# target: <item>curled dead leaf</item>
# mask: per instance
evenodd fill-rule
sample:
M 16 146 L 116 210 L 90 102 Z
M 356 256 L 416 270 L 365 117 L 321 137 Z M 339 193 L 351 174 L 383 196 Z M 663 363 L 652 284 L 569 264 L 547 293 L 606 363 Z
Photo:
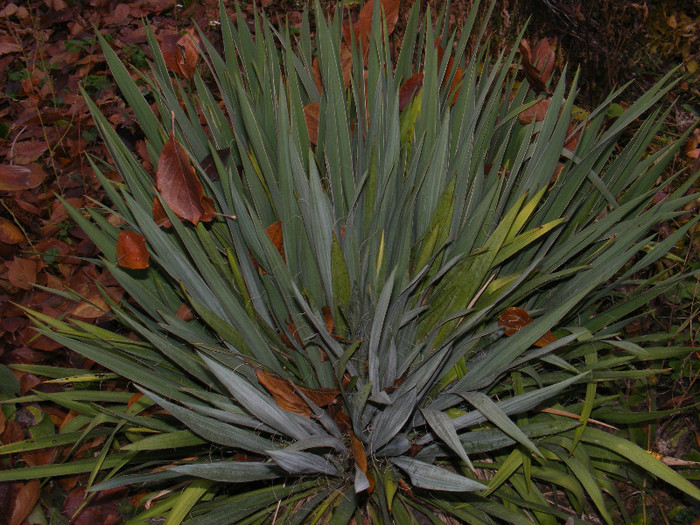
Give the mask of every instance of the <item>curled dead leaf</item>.
M 147 249 L 145 237 L 135 232 L 124 230 L 118 236 L 116 248 L 117 264 L 123 268 L 132 269 L 143 269 L 148 268 L 150 255 Z
M 364 51 L 365 57 L 369 50 L 369 36 L 373 24 L 374 0 L 368 0 L 360 10 L 357 20 L 353 25 L 352 30 L 354 34 L 355 40 Z M 381 4 L 380 8 L 383 13 L 388 35 L 392 33 L 398 21 L 399 8 L 400 0 L 381 0 Z M 350 25 L 344 24 L 342 29 L 346 42 L 349 44 L 351 40 Z
M 258 369 L 256 372 L 259 383 L 270 393 L 280 408 L 309 417 L 312 412 L 308 404 L 300 394 L 302 394 L 318 407 L 325 407 L 333 403 L 339 394 L 339 389 L 311 389 L 295 385 L 288 380 L 281 378 Z
M 399 90 L 399 111 L 403 111 L 422 87 L 424 74 L 420 72 L 412 76 L 402 84 Z
M 160 35 L 162 43 L 162 51 L 164 60 L 169 70 L 180 75 L 189 80 L 193 79 L 196 66 L 199 60 L 199 48 L 200 40 L 198 35 L 191 30 L 182 35 L 176 32 L 165 32 Z
M 306 124 L 309 141 L 315 146 L 318 142 L 318 132 L 319 122 L 320 102 L 314 102 L 304 106 L 303 111 Z
M 0 217 L 0 242 L 7 244 L 18 244 L 24 240 L 24 236 L 20 229 L 16 227 L 13 223 L 8 220 L 4 218 Z
M 368 470 L 367 456 L 361 441 L 356 436 L 352 430 L 348 430 L 350 438 L 352 451 L 356 466 L 358 468 L 366 475 L 370 485 L 367 490 L 368 494 L 372 493 L 375 487 L 375 480 Z
M 34 188 L 38 186 L 44 181 L 46 174 L 44 170 L 37 163 L 32 163 L 24 166 L 0 164 L 0 191 L 17 191 Z
M 19 489 L 16 494 L 9 519 L 9 525 L 21 525 L 29 515 L 38 501 L 40 494 L 40 490 L 41 484 L 39 480 L 33 480 L 25 484 L 19 484 Z
M 17 288 L 25 290 L 30 290 L 37 281 L 37 274 L 42 265 L 33 259 L 29 259 L 14 257 L 12 261 L 8 261 L 5 263 L 8 270 L 7 277 L 11 284 Z
M 540 122 L 544 120 L 550 105 L 551 99 L 543 99 L 521 112 L 518 117 L 521 124 L 526 125 L 535 122 Z
M 156 186 L 164 201 L 179 218 L 187 220 L 196 225 L 205 213 L 202 203 L 203 189 L 186 152 L 174 137 L 174 124 L 171 128 L 171 133 L 160 154 L 156 175 Z
M 498 320 L 498 325 L 505 329 L 505 336 L 511 336 L 524 327 L 533 322 L 533 320 L 527 311 L 521 308 L 513 307 L 509 307 L 501 314 Z M 552 343 L 557 339 L 550 330 L 533 344 L 538 347 L 544 347 Z
M 461 84 L 464 73 L 461 67 L 457 66 L 452 83 L 450 87 L 450 93 L 453 95 L 451 105 L 455 104 L 460 91 Z M 448 62 L 443 80 L 443 88 L 452 73 L 452 69 L 454 66 L 454 57 L 450 56 Z M 441 39 L 437 38 L 434 43 L 437 49 L 438 55 L 438 64 L 441 64 L 444 56 L 445 51 L 439 43 Z
M 536 92 L 548 92 L 546 85 L 552 74 L 556 58 L 549 39 L 543 38 L 538 43 L 533 53 L 529 42 L 523 38 L 518 46 L 522 57 L 522 66 L 528 81 Z

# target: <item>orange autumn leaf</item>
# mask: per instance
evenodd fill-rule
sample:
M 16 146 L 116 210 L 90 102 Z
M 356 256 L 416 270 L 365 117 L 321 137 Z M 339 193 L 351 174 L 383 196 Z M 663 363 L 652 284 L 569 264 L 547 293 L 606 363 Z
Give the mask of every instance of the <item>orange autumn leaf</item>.
M 190 321 L 194 318 L 194 314 L 191 308 L 187 304 L 181 304 L 176 313 L 176 317 L 186 322 Z
M 24 240 L 24 236 L 20 229 L 16 226 L 10 221 L 4 218 L 0 217 L 0 242 L 7 244 L 18 244 Z
M 7 261 L 5 265 L 8 271 L 7 278 L 14 287 L 25 290 L 30 290 L 37 281 L 37 274 L 41 268 L 41 264 L 32 259 L 14 257 L 12 261 Z
M 372 28 L 374 8 L 374 0 L 368 0 L 361 9 L 357 20 L 353 25 L 353 32 L 358 45 L 362 46 L 366 54 L 368 51 L 368 38 Z M 388 36 L 393 32 L 398 20 L 399 8 L 400 0 L 381 0 L 381 5 L 380 7 L 383 12 L 385 18 Z M 351 38 L 349 25 L 345 24 L 342 29 L 346 40 L 349 44 Z
M 319 122 L 320 102 L 314 102 L 304 106 L 303 111 L 310 143 L 317 146 L 318 140 L 318 130 Z
M 283 236 L 282 225 L 281 221 L 277 221 L 267 227 L 265 231 L 280 255 L 282 259 L 286 261 L 285 257 L 285 253 L 283 240 Z
M 287 331 L 291 334 L 293 339 L 300 345 L 303 346 L 303 342 L 296 326 L 294 322 L 290 322 L 286 327 Z M 293 350 L 296 347 L 294 345 L 284 332 L 280 332 L 279 335 L 284 345 Z
M 549 39 L 543 38 L 538 43 L 533 52 L 529 43 L 526 39 L 522 39 L 519 45 L 519 50 L 522 57 L 522 66 L 528 81 L 536 92 L 548 92 L 546 84 L 552 74 L 555 62 L 555 53 L 551 46 Z
M 687 157 L 696 159 L 700 158 L 700 128 L 696 128 L 693 133 L 688 140 L 685 146 L 685 153 Z
M 453 94 L 451 105 L 455 104 L 461 88 L 461 84 L 463 77 L 463 70 L 458 65 L 450 88 L 450 93 Z M 443 80 L 443 88 L 445 83 L 449 78 L 452 72 L 452 68 L 454 67 L 454 57 L 450 56 L 448 62 Z M 445 51 L 439 43 L 441 38 L 437 38 L 434 42 L 438 53 L 438 64 L 441 65 Z
M 535 122 L 540 122 L 544 120 L 550 105 L 551 99 L 542 99 L 535 103 L 535 104 L 524 110 L 518 115 L 519 120 L 521 124 L 526 125 Z
M 501 314 L 498 320 L 498 324 L 501 328 L 505 328 L 505 336 L 511 336 L 524 327 L 534 321 L 525 309 L 514 307 L 509 307 Z M 533 344 L 538 347 L 544 347 L 556 341 L 556 338 L 550 330 Z
M 282 225 L 281 221 L 277 221 L 267 227 L 265 231 L 267 235 L 284 261 L 286 262 L 283 239 Z M 261 267 L 259 263 L 253 258 L 253 263 L 256 269 L 260 271 L 263 275 L 267 273 L 265 269 Z
M 25 484 L 19 484 L 19 489 L 16 493 L 12 509 L 5 509 L 6 512 L 10 511 L 8 525 L 21 525 L 29 515 L 38 501 L 41 490 L 41 484 L 39 480 L 33 480 Z
M 211 222 L 215 218 L 218 213 L 215 206 L 215 203 L 212 198 L 207 195 L 203 195 L 201 202 L 203 213 L 200 219 L 203 222 Z
M 333 335 L 334 329 L 334 322 L 331 309 L 329 306 L 322 306 L 322 313 L 326 327 L 329 333 Z
M 356 436 L 353 431 L 349 429 L 348 432 L 350 437 L 352 453 L 357 467 L 366 475 L 370 485 L 367 491 L 369 495 L 373 492 L 375 485 L 375 481 L 372 475 L 368 472 L 367 465 L 367 456 L 361 441 Z
M 183 35 L 176 32 L 166 32 L 161 36 L 162 44 L 162 52 L 165 63 L 169 70 L 173 72 L 181 75 L 188 80 L 192 80 L 199 58 L 199 51 L 198 47 L 200 42 L 199 36 L 193 31 L 189 31 Z
M 194 31 L 190 30 L 177 41 L 177 46 L 180 52 L 178 63 L 179 68 L 184 77 L 191 81 L 194 76 L 195 69 L 199 59 L 199 37 Z
M 25 166 L 0 164 L 0 191 L 17 191 L 34 188 L 40 185 L 44 180 L 47 175 L 45 171 L 38 164 L 32 163 Z
M 187 220 L 196 225 L 205 213 L 202 202 L 203 196 L 203 188 L 195 173 L 194 169 L 185 150 L 177 141 L 174 134 L 174 124 L 171 128 L 171 133 L 160 154 L 156 175 L 156 186 L 164 201 L 179 218 Z
M 143 394 L 139 393 L 137 393 L 132 395 L 129 399 L 127 405 L 130 409 L 132 405 L 138 401 L 143 397 Z
M 162 227 L 167 229 L 171 227 L 172 223 L 165 210 L 159 198 L 155 197 L 153 202 L 152 209 L 152 213 L 154 221 L 158 227 Z
M 124 230 L 120 234 L 117 240 L 116 252 L 118 265 L 124 268 L 131 269 L 143 269 L 148 268 L 150 255 L 146 247 L 145 238 L 141 235 L 132 231 Z
M 334 402 L 339 393 L 339 389 L 311 389 L 295 385 L 288 380 L 267 373 L 259 369 L 255 371 L 259 382 L 272 396 L 280 408 L 309 417 L 311 413 L 311 409 L 299 392 L 305 396 L 314 404 L 319 407 L 324 407 L 329 405 Z
M 399 111 L 403 111 L 422 87 L 424 74 L 420 72 L 412 76 L 402 84 L 399 90 Z

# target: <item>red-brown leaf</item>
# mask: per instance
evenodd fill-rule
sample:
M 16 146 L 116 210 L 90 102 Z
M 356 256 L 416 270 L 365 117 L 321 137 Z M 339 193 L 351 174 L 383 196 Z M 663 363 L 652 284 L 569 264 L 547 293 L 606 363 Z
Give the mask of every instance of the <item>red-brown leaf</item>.
M 181 304 L 176 313 L 176 317 L 182 320 L 187 322 L 194 319 L 194 314 L 190 307 L 184 303 Z
M 354 26 L 355 35 L 363 35 L 368 36 L 371 32 L 373 17 L 374 4 L 373 0 L 368 0 L 361 10 L 359 14 L 357 22 Z M 381 7 L 385 16 L 388 34 L 392 33 L 398 20 L 399 6 L 400 0 L 381 0 Z
M 526 125 L 532 123 L 533 121 L 538 122 L 543 121 L 549 108 L 551 100 L 549 99 L 542 99 L 519 114 L 519 120 L 521 124 Z
M 217 216 L 218 212 L 215 206 L 215 202 L 207 195 L 203 195 L 202 198 L 201 203 L 203 211 L 203 214 L 200 219 L 203 222 L 210 222 Z
M 21 231 L 13 223 L 8 220 L 4 218 L 0 217 L 0 242 L 8 244 L 18 244 L 24 240 L 24 236 Z
M 33 163 L 25 166 L 11 165 L 4 164 L 0 166 L 0 191 L 16 191 L 34 188 L 41 184 L 46 176 L 44 170 L 37 164 Z
M 152 213 L 154 221 L 158 227 L 169 228 L 173 225 L 165 210 L 159 198 L 155 197 L 153 202 L 152 209 Z
M 513 307 L 508 307 L 501 315 L 498 320 L 498 325 L 503 328 L 505 328 L 505 336 L 511 336 L 524 327 L 533 322 L 533 320 L 527 311 L 521 308 Z M 534 345 L 538 347 L 544 347 L 557 340 L 550 330 L 548 332 L 535 342 Z
M 5 263 L 8 270 L 7 277 L 11 284 L 17 288 L 25 290 L 30 290 L 33 284 L 37 282 L 37 273 L 40 268 L 35 260 L 16 257 L 12 260 Z
M 525 73 L 526 77 L 530 84 L 537 93 L 542 92 L 547 92 L 546 83 L 549 79 L 553 70 L 555 59 L 555 54 L 547 38 L 539 41 L 533 54 L 529 43 L 526 39 L 522 39 L 519 45 L 519 50 L 522 57 L 522 66 Z
M 277 221 L 268 226 L 265 230 L 266 233 L 282 258 L 286 263 L 283 239 L 282 225 L 281 221 Z
M 311 389 L 304 387 L 294 385 L 288 380 L 267 373 L 258 369 L 256 372 L 259 383 L 272 395 L 278 405 L 285 410 L 301 414 L 306 416 L 310 416 L 311 411 L 309 406 L 306 402 L 297 392 L 301 392 L 305 396 L 314 404 L 320 407 L 324 407 L 334 402 L 339 393 L 339 389 Z
M 329 333 L 333 335 L 334 329 L 334 322 L 331 309 L 329 306 L 322 306 L 322 313 L 326 327 Z
M 150 255 L 147 249 L 145 238 L 141 235 L 132 231 L 124 230 L 119 235 L 116 248 L 117 262 L 119 266 L 129 269 L 143 269 L 148 268 Z
M 450 89 L 450 93 L 453 94 L 451 105 L 454 105 L 460 92 L 462 79 L 463 79 L 463 72 L 462 68 L 458 66 L 455 73 Z M 443 88 L 445 82 L 449 79 L 454 65 L 454 57 L 450 56 L 448 62 L 443 80 Z M 437 38 L 434 42 L 438 53 L 438 64 L 441 64 L 445 51 L 439 43 L 441 39 Z
M 15 500 L 13 505 L 8 523 L 10 525 L 21 525 L 34 508 L 39 498 L 41 485 L 39 480 L 34 480 L 24 484 L 19 484 L 20 488 L 15 496 Z
M 303 108 L 303 111 L 307 129 L 309 140 L 313 145 L 317 145 L 318 141 L 318 130 L 319 122 L 320 102 L 315 102 L 307 105 Z
M 190 31 L 183 35 L 176 32 L 169 31 L 164 32 L 160 35 L 162 43 L 162 51 L 165 63 L 169 70 L 190 80 L 193 78 L 195 69 L 199 59 L 199 53 L 198 46 L 200 41 L 198 36 L 195 32 Z
M 199 36 L 193 31 L 189 31 L 177 41 L 177 45 L 180 52 L 178 63 L 179 68 L 184 77 L 190 80 L 194 77 L 195 69 L 199 59 Z
M 202 186 L 196 175 L 185 150 L 177 141 L 174 135 L 174 131 L 172 131 L 160 154 L 156 176 L 156 186 L 164 201 L 179 218 L 188 220 L 196 225 L 205 212 L 202 204 L 203 190 Z
M 300 336 L 297 328 L 295 323 L 291 322 L 286 325 L 286 330 L 291 334 L 293 338 L 299 345 L 303 346 L 303 342 Z M 283 331 L 279 333 L 282 343 L 289 348 L 294 349 L 295 347 L 294 345 Z
M 414 96 L 422 87 L 424 74 L 421 72 L 415 74 L 403 83 L 399 91 L 399 110 L 402 112 L 411 101 Z
M 367 465 L 367 456 L 361 441 L 356 436 L 352 430 L 347 431 L 350 435 L 351 447 L 356 466 L 367 476 L 370 485 L 367 490 L 370 495 L 373 491 L 375 486 L 375 482 L 372 475 L 368 472 Z

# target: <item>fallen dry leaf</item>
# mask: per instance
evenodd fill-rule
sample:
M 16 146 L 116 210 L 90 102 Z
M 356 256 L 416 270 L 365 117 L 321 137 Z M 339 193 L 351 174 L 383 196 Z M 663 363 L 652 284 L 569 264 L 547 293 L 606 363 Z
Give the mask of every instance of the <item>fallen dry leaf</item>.
M 521 112 L 518 117 L 521 124 L 526 125 L 535 122 L 539 122 L 544 120 L 550 105 L 551 99 L 543 99 Z
M 534 321 L 525 309 L 514 307 L 509 307 L 500 316 L 498 320 L 498 325 L 505 329 L 505 336 L 511 336 L 524 327 Z M 550 330 L 533 344 L 538 347 L 544 347 L 556 341 L 556 338 Z
M 8 523 L 10 525 L 21 525 L 32 511 L 38 500 L 40 495 L 40 490 L 41 484 L 39 480 L 33 480 L 25 484 L 19 484 L 19 489 L 15 496 L 15 500 L 13 504 Z
M 17 191 L 34 188 L 38 186 L 44 181 L 46 174 L 42 168 L 36 164 L 31 164 L 24 166 L 2 164 L 0 167 L 0 191 Z
M 37 273 L 39 269 L 39 265 L 35 260 L 16 257 L 12 260 L 5 263 L 8 269 L 8 279 L 12 285 L 19 289 L 30 290 L 33 284 L 37 282 Z
M 319 407 L 324 407 L 334 402 L 339 394 L 339 389 L 311 389 L 304 387 L 294 385 L 289 381 L 273 375 L 258 369 L 256 372 L 258 380 L 263 387 L 271 394 L 280 408 L 309 417 L 311 413 L 309 405 L 299 393 L 306 397 L 314 404 Z
M 24 236 L 20 229 L 16 227 L 13 223 L 8 220 L 4 218 L 0 217 L 0 242 L 8 244 L 18 244 L 24 240 Z
M 450 89 L 450 93 L 453 94 L 451 105 L 455 104 L 460 91 L 461 83 L 464 75 L 462 68 L 458 66 L 455 73 Z M 454 67 L 454 57 L 450 56 L 445 72 L 443 80 L 443 86 L 448 80 L 452 72 L 452 68 Z M 441 39 L 437 38 L 434 42 L 438 53 L 438 64 L 441 64 L 444 56 L 445 51 L 439 43 Z
M 349 436 L 350 434 L 351 447 L 356 465 L 367 477 L 370 484 L 369 488 L 367 490 L 368 494 L 372 493 L 375 486 L 375 482 L 373 476 L 368 472 L 367 463 L 367 456 L 361 441 L 356 436 L 352 430 L 348 430 Z
M 123 268 L 132 269 L 143 269 L 148 268 L 150 255 L 147 249 L 145 237 L 135 232 L 124 230 L 118 236 L 116 248 L 117 264 Z
M 529 43 L 526 39 L 522 39 L 519 45 L 519 50 L 522 57 L 522 66 L 528 81 L 536 92 L 548 92 L 546 85 L 552 74 L 556 58 L 554 51 L 551 46 L 549 39 L 543 38 L 538 43 L 533 52 Z
M 307 105 L 303 108 L 303 111 L 310 143 L 317 146 L 318 140 L 318 130 L 319 122 L 320 102 L 315 102 Z
M 156 186 L 164 201 L 179 218 L 188 220 L 196 225 L 205 213 L 202 203 L 203 189 L 185 150 L 177 141 L 174 134 L 174 124 L 169 137 L 162 150 L 159 158 L 156 176 Z
M 403 111 L 422 87 L 424 74 L 420 72 L 413 75 L 400 86 L 399 93 L 399 111 Z

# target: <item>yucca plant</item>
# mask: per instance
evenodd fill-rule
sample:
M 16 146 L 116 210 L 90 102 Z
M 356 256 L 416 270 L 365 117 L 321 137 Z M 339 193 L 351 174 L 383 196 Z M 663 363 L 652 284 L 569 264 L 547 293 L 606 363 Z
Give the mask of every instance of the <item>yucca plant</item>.
M 649 363 L 690 352 L 688 348 L 668 345 L 664 334 L 625 339 L 622 328 L 654 297 L 682 279 L 663 275 L 638 283 L 631 278 L 663 257 L 697 218 L 660 243 L 650 231 L 698 195 L 686 195 L 697 177 L 690 177 L 662 201 L 654 200 L 656 182 L 683 140 L 647 152 L 668 113 L 656 107 L 673 85 L 673 72 L 614 120 L 605 115 L 617 92 L 580 122 L 571 119 L 577 84 L 565 71 L 552 87 L 545 68 L 525 52 L 527 80 L 518 68 L 518 47 L 492 55 L 475 7 L 460 35 L 448 32 L 446 16 L 434 23 L 415 3 L 395 62 L 388 43 L 396 17 L 396 1 L 364 8 L 354 27 L 339 17 L 328 22 L 316 6 L 314 39 L 307 12 L 297 34 L 256 17 L 252 34 L 240 12 L 234 25 L 221 7 L 222 54 L 200 32 L 181 40 L 180 72 L 168 65 L 151 31 L 152 71 L 137 83 L 104 40 L 100 40 L 113 74 L 143 131 L 150 159 L 140 158 L 124 144 L 92 101 L 89 106 L 123 183 L 107 179 L 106 164 L 91 160 L 112 205 L 73 210 L 71 215 L 102 251 L 102 262 L 128 294 L 120 304 L 104 293 L 118 327 L 113 330 L 30 312 L 41 332 L 130 381 L 143 396 L 85 388 L 12 400 L 51 400 L 83 414 L 56 435 L 0 447 L 4 454 L 107 435 L 101 454 L 60 464 L 0 472 L 2 480 L 91 472 L 91 491 L 133 484 L 164 495 L 137 519 L 166 518 L 166 523 L 407 523 L 580 522 L 594 515 L 611 524 L 615 516 L 628 520 L 616 483 L 640 483 L 651 475 L 699 499 L 700 490 L 654 456 L 613 431 L 610 423 L 633 421 L 635 414 L 620 413 L 612 381 L 656 375 Z M 546 98 L 548 107 L 540 120 L 528 112 Z M 192 48 L 198 41 L 202 64 L 194 68 Z M 623 285 L 634 292 L 610 302 Z

